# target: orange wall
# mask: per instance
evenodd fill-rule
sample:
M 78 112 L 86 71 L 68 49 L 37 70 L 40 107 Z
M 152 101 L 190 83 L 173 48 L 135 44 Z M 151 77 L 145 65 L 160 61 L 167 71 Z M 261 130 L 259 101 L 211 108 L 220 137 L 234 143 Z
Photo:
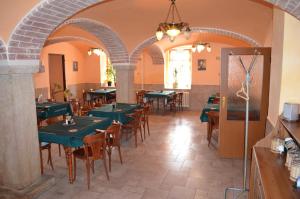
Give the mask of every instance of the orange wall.
M 35 83 L 35 87 L 38 88 L 49 87 L 49 73 L 48 58 L 48 54 L 54 53 L 57 54 L 65 54 L 65 62 L 66 82 L 67 86 L 69 85 L 83 83 L 100 83 L 100 74 L 99 57 L 94 55 L 88 57 L 87 53 L 89 46 L 84 45 L 77 42 L 63 42 L 56 44 L 50 45 L 46 47 L 42 50 L 41 59 L 42 63 L 45 67 L 45 73 L 38 73 L 34 75 Z M 73 71 L 73 61 L 78 61 L 78 72 Z
M 220 79 L 220 67 L 221 61 L 220 63 L 221 48 L 225 48 L 234 47 L 229 45 L 216 43 L 211 43 L 212 49 L 211 54 L 205 51 L 200 53 L 192 53 L 192 85 L 219 85 Z M 148 53 L 143 52 L 141 59 L 138 63 L 136 67 L 135 74 L 135 84 L 164 84 L 164 65 L 153 65 L 151 58 Z M 206 59 L 206 63 L 207 69 L 204 71 L 197 71 L 197 64 L 198 59 Z

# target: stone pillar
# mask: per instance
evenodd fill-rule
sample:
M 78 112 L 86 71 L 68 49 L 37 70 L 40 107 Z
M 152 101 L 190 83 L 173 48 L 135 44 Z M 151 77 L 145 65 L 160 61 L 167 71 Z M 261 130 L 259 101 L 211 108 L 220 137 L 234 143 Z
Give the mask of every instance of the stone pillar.
M 0 186 L 6 188 L 13 190 L 23 190 L 35 183 L 41 178 L 40 167 L 38 137 L 34 91 L 33 75 L 38 69 L 39 61 L 0 61 L 0 145 Z
M 113 65 L 116 70 L 116 80 L 117 98 L 117 102 L 126 103 L 134 103 L 135 101 L 135 94 L 134 79 L 134 75 L 135 65 L 134 65 L 126 63 L 124 64 L 113 64 Z

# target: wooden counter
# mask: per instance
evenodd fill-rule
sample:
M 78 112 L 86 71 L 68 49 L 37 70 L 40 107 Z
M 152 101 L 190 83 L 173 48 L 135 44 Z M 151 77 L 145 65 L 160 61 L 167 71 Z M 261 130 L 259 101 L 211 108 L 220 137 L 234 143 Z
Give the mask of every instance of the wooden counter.
M 258 147 L 254 147 L 253 153 L 253 157 L 252 172 L 251 178 L 250 199 L 264 199 L 262 198 L 270 199 L 300 199 L 300 189 L 296 189 L 293 187 L 293 183 L 289 178 L 290 173 L 285 165 L 284 167 L 285 161 L 285 155 L 281 155 L 272 153 L 269 148 Z

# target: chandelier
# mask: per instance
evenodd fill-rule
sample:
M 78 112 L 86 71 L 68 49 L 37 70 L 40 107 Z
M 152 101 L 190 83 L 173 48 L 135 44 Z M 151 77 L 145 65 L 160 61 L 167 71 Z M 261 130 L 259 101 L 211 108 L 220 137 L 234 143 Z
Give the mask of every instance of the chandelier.
M 97 48 L 90 48 L 88 51 L 88 55 L 91 56 L 93 54 L 97 55 L 98 56 L 99 56 L 103 53 L 105 52 L 101 49 Z
M 171 2 L 168 12 L 165 22 L 159 24 L 156 34 L 157 40 L 161 40 L 165 34 L 169 37 L 170 41 L 173 42 L 178 35 L 183 31 L 186 38 L 187 39 L 189 39 L 191 30 L 188 23 L 182 22 L 182 21 L 175 3 L 176 0 L 170 0 Z M 178 22 L 175 22 L 176 18 L 178 19 Z
M 193 44 L 192 47 L 192 52 L 195 52 L 193 53 L 197 52 L 199 53 L 205 50 L 206 48 L 207 52 L 211 52 L 212 50 L 211 45 L 208 43 L 195 43 L 197 44 Z

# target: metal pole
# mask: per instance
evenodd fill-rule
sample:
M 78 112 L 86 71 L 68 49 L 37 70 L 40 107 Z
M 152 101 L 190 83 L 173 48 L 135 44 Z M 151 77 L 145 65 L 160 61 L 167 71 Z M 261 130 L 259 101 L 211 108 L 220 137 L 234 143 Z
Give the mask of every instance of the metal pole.
M 248 149 L 248 136 L 249 118 L 249 90 L 250 78 L 250 74 L 248 71 L 246 74 L 246 92 L 248 95 L 246 99 L 246 103 L 245 124 L 245 129 L 244 146 L 244 158 L 243 181 L 243 190 L 246 191 L 247 189 L 247 184 L 246 186 L 247 180 L 247 171 Z

